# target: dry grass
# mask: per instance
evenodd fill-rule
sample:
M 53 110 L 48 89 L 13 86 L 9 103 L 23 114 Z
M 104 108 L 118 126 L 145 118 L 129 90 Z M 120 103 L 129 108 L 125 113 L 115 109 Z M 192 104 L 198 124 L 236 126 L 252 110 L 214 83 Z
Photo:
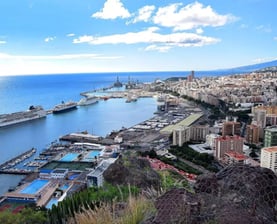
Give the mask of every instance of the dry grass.
M 89 209 L 87 210 L 83 209 L 83 212 L 75 214 L 75 218 L 73 218 L 67 223 L 72 224 L 135 224 L 139 223 L 149 216 L 154 213 L 154 206 L 152 201 L 147 199 L 142 196 L 137 197 L 129 196 L 129 197 L 126 203 L 121 203 L 121 209 L 118 208 L 118 204 L 116 201 L 112 204 L 107 204 L 103 205 L 98 208 L 94 209 L 95 210 Z

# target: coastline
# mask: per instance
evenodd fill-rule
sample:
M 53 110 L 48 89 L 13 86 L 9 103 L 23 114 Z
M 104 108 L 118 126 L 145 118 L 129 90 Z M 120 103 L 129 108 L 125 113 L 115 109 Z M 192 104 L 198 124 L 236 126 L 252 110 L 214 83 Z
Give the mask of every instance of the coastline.
M 79 108 L 78 110 L 62 114 L 61 116 L 54 116 L 51 114 L 47 115 L 47 119 L 34 121 L 9 127 L 3 128 L 0 132 L 3 131 L 3 139 L 10 139 L 11 135 L 15 136 L 11 138 L 16 138 L 17 134 L 14 130 L 25 135 L 29 132 L 34 137 L 26 138 L 18 138 L 19 143 L 16 145 L 19 149 L 19 153 L 14 153 L 14 157 L 18 155 L 22 149 L 21 145 L 27 145 L 29 148 L 34 146 L 39 149 L 36 155 L 46 148 L 46 146 L 52 142 L 60 136 L 65 134 L 87 129 L 90 132 L 96 133 L 98 131 L 102 132 L 104 136 L 114 130 L 119 129 L 123 126 L 129 127 L 153 116 L 153 113 L 156 109 L 154 99 L 146 98 L 141 99 L 135 104 L 126 104 L 124 100 L 116 98 L 109 101 L 102 101 L 95 105 Z M 0 180 L 3 184 L 1 194 L 5 193 L 11 187 L 17 185 L 24 176 L 0 174 Z M 94 122 L 95 119 L 92 120 L 93 123 L 88 122 L 87 117 L 91 114 L 96 114 L 95 110 L 99 111 L 104 117 Z M 110 112 L 116 110 L 125 111 L 118 114 L 113 114 L 112 118 Z M 47 129 L 52 129 L 52 136 L 49 136 Z M 48 140 L 39 141 L 43 136 L 48 137 Z M 16 142 L 8 141 L 9 144 L 12 145 Z M 72 126 L 70 128 L 65 126 L 65 124 Z M 144 113 L 147 107 L 148 112 Z M 108 121 L 106 118 L 107 117 L 111 118 Z M 57 125 L 62 128 L 57 129 Z M 93 128 L 85 128 L 90 126 Z M 79 120 L 81 116 L 83 119 Z M 35 140 L 37 143 L 33 144 Z

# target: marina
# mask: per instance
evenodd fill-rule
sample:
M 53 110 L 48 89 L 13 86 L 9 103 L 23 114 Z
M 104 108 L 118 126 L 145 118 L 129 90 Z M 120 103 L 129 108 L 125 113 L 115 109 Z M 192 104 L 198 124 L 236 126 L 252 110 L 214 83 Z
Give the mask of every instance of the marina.
M 14 158 L 0 165 L 0 173 L 5 174 L 24 174 L 22 175 L 28 174 L 32 172 L 34 172 L 30 169 L 21 169 L 15 168 L 16 165 L 23 162 L 25 160 L 29 158 L 35 154 L 37 149 L 33 148 L 29 150 Z

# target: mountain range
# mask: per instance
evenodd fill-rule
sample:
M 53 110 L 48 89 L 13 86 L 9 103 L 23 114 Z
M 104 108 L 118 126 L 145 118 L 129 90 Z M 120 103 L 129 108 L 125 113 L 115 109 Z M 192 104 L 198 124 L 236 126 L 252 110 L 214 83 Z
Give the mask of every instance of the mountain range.
M 258 71 L 265 71 L 272 70 L 277 71 L 277 60 L 274 60 L 272 61 L 260 63 L 244 66 L 237 67 L 228 69 L 221 69 L 217 71 L 219 71 L 229 73 L 244 73 Z

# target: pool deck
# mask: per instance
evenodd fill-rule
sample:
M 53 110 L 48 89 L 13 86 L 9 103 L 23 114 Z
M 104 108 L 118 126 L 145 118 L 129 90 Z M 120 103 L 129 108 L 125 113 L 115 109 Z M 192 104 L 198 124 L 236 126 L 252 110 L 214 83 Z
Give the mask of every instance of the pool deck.
M 59 184 L 59 182 L 57 181 L 56 181 L 51 183 L 42 190 L 41 194 L 41 198 L 37 200 L 37 206 L 44 206 L 48 203 L 56 189 L 58 188 Z
M 19 198 L 23 200 L 29 199 L 27 200 L 32 200 L 36 201 L 37 206 L 45 206 L 51 198 L 56 189 L 59 187 L 59 181 L 57 180 L 50 180 L 49 183 L 44 186 L 40 191 L 35 194 L 30 194 L 20 193 L 20 191 L 30 184 L 28 183 L 26 184 L 20 187 L 20 188 L 13 192 L 8 192 L 3 196 L 10 198 Z

